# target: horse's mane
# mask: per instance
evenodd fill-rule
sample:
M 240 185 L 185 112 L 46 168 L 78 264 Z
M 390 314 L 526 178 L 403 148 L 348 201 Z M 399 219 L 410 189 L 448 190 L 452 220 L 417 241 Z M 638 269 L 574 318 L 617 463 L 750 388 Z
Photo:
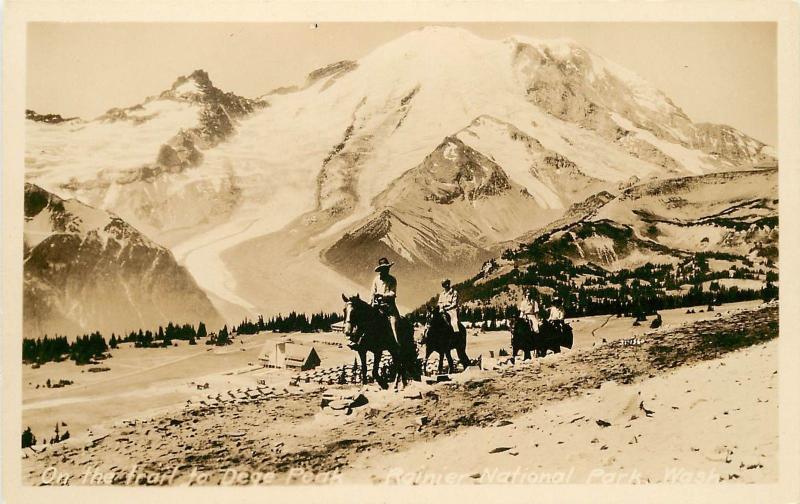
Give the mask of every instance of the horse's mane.
M 428 318 L 427 322 L 429 327 L 438 326 L 442 326 L 449 325 L 446 318 L 444 314 L 441 310 L 434 308 L 429 311 Z
M 352 304 L 354 309 L 362 312 L 365 319 L 362 319 L 362 321 L 374 321 L 379 318 L 379 310 L 371 304 L 363 299 L 356 295 L 349 298 L 349 302 Z
M 371 311 L 375 311 L 375 308 L 369 303 L 364 300 L 358 296 L 353 296 L 349 298 L 350 302 L 356 307 L 364 309 L 368 309 Z

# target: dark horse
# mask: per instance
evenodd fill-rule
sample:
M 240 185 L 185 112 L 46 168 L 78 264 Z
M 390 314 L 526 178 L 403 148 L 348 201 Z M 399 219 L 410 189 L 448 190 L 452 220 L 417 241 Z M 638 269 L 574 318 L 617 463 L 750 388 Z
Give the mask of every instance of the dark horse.
M 413 327 L 404 319 L 398 319 L 398 337 L 401 341 L 395 341 L 388 319 L 380 310 L 361 299 L 358 295 L 349 297 L 341 295 L 345 303 L 344 312 L 344 333 L 351 341 L 351 347 L 358 352 L 361 364 L 361 373 L 362 383 L 367 384 L 367 351 L 374 355 L 372 376 L 382 388 L 388 388 L 388 384 L 381 377 L 379 372 L 381 358 L 384 351 L 388 351 L 392 359 L 392 367 L 395 374 L 395 387 L 401 379 L 404 386 L 412 376 L 412 363 L 416 361 L 416 350 L 413 339 Z
M 423 334 L 422 341 L 426 346 L 423 370 L 426 369 L 428 359 L 433 352 L 437 352 L 439 356 L 438 374 L 443 372 L 443 358 L 447 358 L 449 372 L 455 372 L 455 366 L 450 350 L 456 350 L 459 360 L 466 369 L 470 364 L 470 360 L 466 353 L 466 329 L 459 321 L 458 328 L 458 333 L 454 333 L 447 314 L 436 306 L 429 311 L 427 325 Z
M 533 331 L 530 321 L 519 317 L 514 320 L 512 331 L 512 358 L 516 359 L 518 350 L 523 350 L 523 360 L 531 359 L 531 351 L 535 352 L 535 357 L 544 357 L 549 349 L 556 353 L 561 353 L 561 347 L 572 348 L 573 344 L 573 334 L 571 326 L 567 323 L 562 321 L 552 321 L 546 320 L 541 323 L 538 332 Z

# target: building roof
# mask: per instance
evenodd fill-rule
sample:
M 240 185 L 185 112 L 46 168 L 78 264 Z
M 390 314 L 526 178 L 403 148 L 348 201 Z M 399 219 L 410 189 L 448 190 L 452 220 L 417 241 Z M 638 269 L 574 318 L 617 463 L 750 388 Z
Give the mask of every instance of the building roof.
M 284 342 L 266 341 L 259 357 L 260 360 L 267 360 L 273 362 L 276 360 L 276 352 L 282 353 L 285 361 L 302 365 L 313 353 L 319 360 L 319 356 L 314 347 L 294 343 Z
M 304 362 L 312 352 L 316 353 L 315 348 L 307 346 L 293 343 L 285 343 L 284 345 L 285 359 L 290 360 Z

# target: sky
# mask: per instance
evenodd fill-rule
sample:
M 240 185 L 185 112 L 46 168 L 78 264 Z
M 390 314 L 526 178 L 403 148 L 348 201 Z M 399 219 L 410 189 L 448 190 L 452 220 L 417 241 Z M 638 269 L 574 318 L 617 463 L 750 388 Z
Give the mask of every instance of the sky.
M 44 113 L 94 118 L 111 108 L 133 105 L 168 88 L 177 77 L 202 67 L 219 89 L 254 98 L 278 87 L 302 82 L 310 71 L 336 61 L 358 59 L 380 45 L 430 23 L 367 23 L 212 23 L 32 23 L 28 25 L 27 54 L 26 107 Z M 569 37 L 595 52 L 630 69 L 658 87 L 695 122 L 725 123 L 771 145 L 777 145 L 777 45 L 775 23 L 525 23 L 435 23 L 439 25 L 461 26 L 484 38 L 499 40 L 516 34 L 540 38 Z

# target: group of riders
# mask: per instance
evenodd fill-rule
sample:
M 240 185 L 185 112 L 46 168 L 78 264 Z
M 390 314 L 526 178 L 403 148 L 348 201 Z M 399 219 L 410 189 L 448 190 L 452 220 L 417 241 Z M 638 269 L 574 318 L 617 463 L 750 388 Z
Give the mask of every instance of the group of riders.
M 382 379 L 379 368 L 382 353 L 387 350 L 392 358 L 396 386 L 414 378 L 417 358 L 414 342 L 414 331 L 409 321 L 402 319 L 397 308 L 397 279 L 389 273 L 393 264 L 386 258 L 381 258 L 374 270 L 377 274 L 372 283 L 370 301 L 363 300 L 357 295 L 350 297 L 341 295 L 345 304 L 343 330 L 349 341 L 349 347 L 358 352 L 361 362 L 361 377 L 363 383 L 367 383 L 367 351 L 372 353 L 373 378 L 380 383 Z M 526 360 L 534 350 L 537 356 L 544 356 L 548 350 L 558 353 L 560 346 L 572 347 L 571 328 L 563 322 L 564 312 L 558 299 L 546 310 L 541 310 L 538 302 L 529 290 L 519 306 L 520 316 L 514 323 L 511 342 L 514 358 L 518 350 L 524 351 Z M 432 309 L 420 342 L 425 344 L 425 366 L 432 352 L 439 353 L 439 373 L 442 369 L 442 359 L 446 357 L 451 373 L 455 368 L 450 351 L 455 350 L 461 363 L 467 366 L 472 365 L 466 351 L 466 330 L 459 320 L 459 297 L 450 280 L 444 279 L 436 307 Z
M 379 259 L 375 270 L 377 274 L 372 283 L 371 290 L 371 304 L 388 318 L 395 341 L 399 341 L 398 332 L 398 321 L 400 317 L 396 302 L 397 296 L 397 280 L 389 271 L 394 264 L 384 257 Z M 534 333 L 538 333 L 542 323 L 546 321 L 554 325 L 559 326 L 563 324 L 565 315 L 560 298 L 554 297 L 549 307 L 545 310 L 541 309 L 539 302 L 531 290 L 527 290 L 522 300 L 517 306 L 520 319 L 528 324 Z M 460 325 L 458 312 L 459 306 L 459 300 L 458 293 L 449 279 L 444 279 L 441 284 L 443 290 L 438 294 L 437 309 L 446 319 L 455 335 L 464 327 Z

